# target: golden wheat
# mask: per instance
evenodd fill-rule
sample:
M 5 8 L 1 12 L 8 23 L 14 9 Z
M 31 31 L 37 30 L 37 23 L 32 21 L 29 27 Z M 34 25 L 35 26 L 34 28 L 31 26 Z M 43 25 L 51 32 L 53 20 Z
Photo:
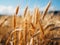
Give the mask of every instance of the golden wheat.
M 34 14 L 32 16 L 29 9 L 28 11 L 28 6 L 25 8 L 24 15 L 22 15 L 23 17 L 20 22 L 22 22 L 20 25 L 21 27 L 19 27 L 20 29 L 17 30 L 17 17 L 19 9 L 19 6 L 17 6 L 16 11 L 14 15 L 14 20 L 13 18 L 14 22 L 13 20 L 14 25 L 13 23 L 14 27 L 14 28 L 7 39 L 5 45 L 8 45 L 8 43 L 11 39 L 12 35 L 13 35 L 14 40 L 11 41 L 15 44 L 12 45 L 36 45 L 35 43 L 37 40 L 37 45 L 47 45 L 49 42 L 54 42 L 50 40 L 52 39 L 47 39 L 47 38 L 46 34 L 47 36 L 51 31 L 47 30 L 49 27 L 54 26 L 56 25 L 55 24 L 51 24 L 49 23 L 45 25 L 44 26 L 42 22 L 46 15 L 49 8 L 51 4 L 51 1 L 50 1 L 45 9 L 45 10 L 42 15 L 42 20 L 41 17 L 41 11 L 40 13 L 39 8 L 35 8 L 34 10 Z M 2 25 L 8 18 L 8 17 L 1 23 L 1 27 Z M 48 20 L 50 20 L 54 17 L 53 16 L 52 14 Z M 23 29 L 21 30 L 20 31 L 21 28 Z M 52 30 L 54 28 L 50 29 Z M 32 21 L 33 21 L 33 22 L 32 23 Z M 47 20 L 47 22 L 48 22 L 48 21 Z M 21 26 L 21 25 L 22 25 L 23 26 Z M 56 28 L 57 27 L 55 27 L 55 28 Z
M 51 4 L 51 0 L 47 5 L 47 8 L 46 6 L 44 13 L 43 11 L 43 15 L 42 19 L 44 19 L 45 15 L 46 15 L 49 8 Z

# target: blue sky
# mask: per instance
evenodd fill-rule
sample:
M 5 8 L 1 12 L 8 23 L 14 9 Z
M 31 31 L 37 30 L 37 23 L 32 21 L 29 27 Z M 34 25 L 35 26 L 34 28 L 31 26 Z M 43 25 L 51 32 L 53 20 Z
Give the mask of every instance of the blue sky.
M 45 7 L 49 1 L 49 0 L 0 0 L 0 13 L 4 12 L 4 13 L 8 13 L 9 12 L 9 13 L 13 13 L 13 12 L 18 4 L 20 6 L 20 9 L 22 11 L 28 5 L 29 8 L 32 10 L 33 9 L 36 7 L 40 8 L 40 10 L 44 10 Z M 60 10 L 60 0 L 52 0 L 52 3 L 50 8 L 50 10 Z M 10 12 L 10 11 L 12 11 Z

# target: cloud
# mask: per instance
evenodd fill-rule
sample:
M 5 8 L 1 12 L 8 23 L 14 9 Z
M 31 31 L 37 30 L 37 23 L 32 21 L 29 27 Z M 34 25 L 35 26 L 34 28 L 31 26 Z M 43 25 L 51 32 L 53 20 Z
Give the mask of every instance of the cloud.
M 0 5 L 0 14 L 6 14 L 10 15 L 15 13 L 16 7 L 10 6 Z M 18 14 L 19 15 L 23 13 L 24 13 L 24 9 L 22 8 L 20 8 Z
M 0 14 L 13 14 L 15 10 L 16 9 L 12 6 L 8 6 L 0 5 Z

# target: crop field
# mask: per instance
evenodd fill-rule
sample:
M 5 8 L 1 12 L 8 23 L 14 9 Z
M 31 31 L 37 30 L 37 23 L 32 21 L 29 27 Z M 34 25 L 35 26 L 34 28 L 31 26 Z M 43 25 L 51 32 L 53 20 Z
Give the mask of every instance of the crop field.
M 49 2 L 46 7 L 45 9 L 46 10 L 42 12 L 38 9 L 40 8 L 35 8 L 32 13 L 30 11 L 28 6 L 27 5 L 24 11 L 24 14 L 22 15 L 18 15 L 19 11 L 19 6 L 16 7 L 16 9 L 15 14 L 9 15 L 11 16 L 4 15 L 0 15 L 0 45 L 60 45 L 60 12 L 58 13 L 54 13 L 54 11 L 50 13 L 48 11 L 51 4 L 51 2 Z

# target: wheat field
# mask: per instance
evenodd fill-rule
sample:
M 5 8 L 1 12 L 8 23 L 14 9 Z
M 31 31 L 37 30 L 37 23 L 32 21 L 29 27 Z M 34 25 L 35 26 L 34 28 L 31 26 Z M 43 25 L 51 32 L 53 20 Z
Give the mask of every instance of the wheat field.
M 20 16 L 18 16 L 19 10 L 19 6 L 16 7 L 16 11 L 15 14 L 14 14 L 11 16 L 0 16 L 1 17 L 0 20 L 0 45 L 60 45 L 60 18 L 59 14 L 56 14 L 56 15 L 53 13 L 48 14 L 48 11 L 51 4 L 51 2 L 49 2 L 46 7 L 44 11 L 43 12 L 42 14 L 39 9 L 40 8 L 35 8 L 33 13 L 31 15 L 31 13 L 28 6 L 27 5 L 24 11 L 24 14 Z

